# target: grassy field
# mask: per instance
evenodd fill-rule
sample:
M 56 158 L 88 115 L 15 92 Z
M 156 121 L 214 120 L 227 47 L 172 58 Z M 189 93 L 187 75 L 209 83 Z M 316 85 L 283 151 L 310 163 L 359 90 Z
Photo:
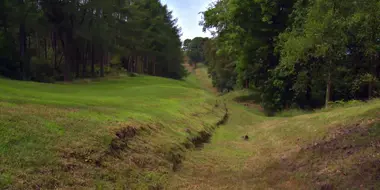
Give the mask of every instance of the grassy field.
M 201 89 L 195 83 L 143 76 L 137 77 L 125 77 L 105 79 L 100 81 L 78 81 L 72 84 L 45 84 L 15 81 L 0 79 L 0 190 L 9 187 L 13 189 L 63 188 L 68 189 L 80 189 L 97 187 L 101 189 L 120 188 L 127 188 L 144 189 L 158 187 L 166 183 L 169 174 L 172 170 L 173 165 L 179 162 L 184 143 L 201 131 L 208 130 L 223 116 L 223 109 L 215 107 L 216 102 L 214 97 Z M 188 81 L 195 80 L 190 77 Z
M 296 111 L 290 111 L 282 113 L 277 117 L 266 117 L 260 110 L 259 106 L 243 103 L 237 104 L 234 100 L 247 96 L 247 91 L 230 93 L 221 97 L 227 102 L 230 114 L 228 123 L 217 130 L 209 143 L 202 150 L 187 153 L 183 168 L 172 179 L 168 189 L 376 189 L 380 188 L 380 100 L 375 100 L 368 102 L 315 111 L 311 113 Z M 241 137 L 248 134 L 250 140 L 246 141 Z M 203 72 L 203 77 L 206 70 L 201 69 L 197 72 Z M 200 80 L 204 80 L 202 76 Z
M 184 81 L 180 81 L 144 76 L 111 78 L 91 81 L 83 80 L 68 84 L 44 84 L 0 79 L 0 189 L 183 189 L 376 189 L 380 187 L 380 100 L 376 100 L 307 113 L 298 111 L 284 112 L 277 117 L 266 117 L 259 106 L 251 102 L 245 102 L 244 97 L 249 97 L 249 92 L 239 90 L 219 97 L 210 84 L 205 67 L 200 67 Z M 225 117 L 225 104 L 228 109 L 228 121 L 217 128 L 216 124 Z M 246 134 L 249 140 L 242 139 Z

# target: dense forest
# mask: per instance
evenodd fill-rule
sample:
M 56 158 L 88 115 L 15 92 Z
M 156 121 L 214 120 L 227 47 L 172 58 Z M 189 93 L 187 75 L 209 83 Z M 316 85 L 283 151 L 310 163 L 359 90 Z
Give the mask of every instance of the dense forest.
M 59 80 L 69 81 L 77 78 L 94 77 L 101 77 L 109 73 L 125 70 L 129 72 L 147 74 L 178 79 L 185 75 L 185 71 L 182 65 L 183 60 L 180 37 L 180 31 L 170 11 L 157 0 L 31 0 L 1 0 L 0 7 L 0 75 L 14 79 L 31 80 L 42 82 L 53 82 Z
M 196 67 L 196 64 L 202 62 L 206 64 L 208 64 L 204 62 L 206 61 L 205 58 L 206 43 L 210 40 L 207 38 L 197 37 L 193 39 L 186 39 L 183 43 L 183 50 L 188 58 L 190 64 Z
M 310 109 L 327 105 L 332 101 L 347 101 L 353 99 L 367 100 L 380 94 L 380 2 L 376 0 L 349 0 L 343 1 L 331 0 L 220 0 L 209 7 L 203 14 L 204 19 L 202 23 L 204 30 L 211 30 L 214 34 L 214 38 L 205 43 L 205 58 L 209 66 L 209 72 L 216 87 L 221 91 L 237 88 L 250 88 L 259 93 L 259 100 L 268 111 L 274 111 L 293 107 Z

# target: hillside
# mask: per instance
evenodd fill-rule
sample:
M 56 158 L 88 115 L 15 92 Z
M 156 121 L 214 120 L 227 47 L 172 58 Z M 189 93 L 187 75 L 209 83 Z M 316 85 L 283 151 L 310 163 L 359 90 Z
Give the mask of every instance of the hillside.
M 205 68 L 200 67 L 184 81 L 179 81 L 147 76 L 111 78 L 95 81 L 83 80 L 68 84 L 46 84 L 0 79 L 0 164 L 1 168 L 0 188 L 23 189 L 94 189 L 182 189 L 338 189 L 379 188 L 380 132 L 380 101 L 376 100 L 306 113 L 290 117 L 266 117 L 257 106 L 250 106 L 233 101 L 247 92 L 234 92 L 218 97 L 214 95 L 214 89 L 210 88 Z M 245 134 L 250 139 L 244 140 Z
M 223 118 L 224 112 L 223 105 L 217 102 L 215 98 L 195 85 L 187 82 L 146 76 L 103 79 L 99 81 L 80 81 L 70 84 L 47 84 L 15 81 L 0 79 L 0 190 L 9 187 L 13 189 L 51 189 L 55 188 L 72 189 L 80 189 L 97 187 L 107 189 L 122 188 L 144 189 L 158 187 L 166 183 L 169 173 L 179 165 L 182 159 L 181 155 L 185 148 L 191 148 L 192 140 L 198 138 L 200 132 L 207 133 L 212 130 L 216 123 Z
M 229 105 L 230 115 L 229 123 L 218 129 L 214 135 L 211 142 L 201 151 L 188 153 L 183 169 L 172 180 L 173 186 L 169 189 L 316 189 L 338 189 L 379 188 L 380 169 L 379 165 L 380 155 L 379 147 L 380 139 L 380 101 L 377 100 L 364 105 L 360 105 L 346 108 L 338 108 L 334 110 L 286 118 L 267 118 L 253 114 L 248 108 L 233 103 Z M 250 140 L 245 141 L 241 136 L 248 135 Z
M 316 111 L 312 113 L 303 113 L 293 117 L 265 117 L 257 105 L 252 105 L 250 101 L 237 103 L 236 99 L 247 95 L 247 91 L 242 92 L 233 92 L 222 96 L 229 109 L 229 121 L 223 126 L 217 129 L 210 143 L 205 146 L 201 151 L 187 153 L 183 169 L 172 178 L 171 185 L 167 189 L 378 189 L 380 185 L 379 179 L 380 175 L 380 100 L 375 100 L 365 103 L 348 104 L 334 108 Z M 206 70 L 201 67 L 197 72 L 198 80 L 205 82 L 210 80 L 205 77 Z M 292 110 L 289 111 L 280 115 L 292 115 Z M 250 138 L 247 140 L 242 139 L 246 134 Z

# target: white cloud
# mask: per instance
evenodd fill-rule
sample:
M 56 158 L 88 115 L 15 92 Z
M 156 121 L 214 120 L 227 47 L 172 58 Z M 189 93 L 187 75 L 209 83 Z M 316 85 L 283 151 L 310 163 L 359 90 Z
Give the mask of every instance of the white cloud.
M 182 41 L 189 38 L 191 39 L 198 36 L 203 37 L 210 37 L 211 35 L 209 32 L 203 33 L 202 26 L 199 26 L 199 23 L 202 19 L 202 15 L 198 13 L 205 11 L 209 5 L 214 0 L 190 0 L 192 1 L 186 0 L 161 0 L 162 4 L 167 4 L 168 8 L 173 11 L 173 16 L 178 18 L 178 24 L 182 29 Z

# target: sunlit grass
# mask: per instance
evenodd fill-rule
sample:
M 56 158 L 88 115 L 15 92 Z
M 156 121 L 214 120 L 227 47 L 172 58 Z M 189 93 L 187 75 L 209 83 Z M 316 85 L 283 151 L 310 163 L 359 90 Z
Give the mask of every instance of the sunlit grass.
M 236 102 L 243 97 L 251 98 L 252 92 L 236 91 L 219 97 L 210 84 L 206 69 L 202 67 L 186 79 L 179 81 L 147 76 L 110 78 L 90 81 L 84 80 L 68 84 L 44 84 L 0 79 L 0 189 L 35 189 L 41 187 L 48 189 L 63 188 L 83 189 L 96 187 L 100 189 L 147 189 L 151 188 L 186 189 L 306 189 L 320 188 L 313 179 L 322 176 L 332 184 L 344 184 L 338 187 L 350 187 L 347 176 L 361 175 L 357 163 L 364 158 L 379 159 L 376 148 L 370 147 L 360 148 L 350 156 L 340 156 L 340 146 L 357 146 L 366 145 L 380 139 L 380 135 L 377 123 L 380 115 L 380 100 L 352 104 L 308 112 L 298 110 L 286 111 L 274 117 L 267 117 L 256 102 Z M 101 157 L 109 149 L 117 131 L 129 126 L 146 129 L 127 144 L 129 151 L 122 152 L 117 156 L 105 158 L 104 164 L 100 167 L 90 161 Z M 208 130 L 224 115 L 223 102 L 227 104 L 229 115 L 229 121 L 215 130 L 209 144 L 199 150 L 183 151 L 183 142 L 203 130 Z M 353 127 L 370 127 L 370 135 L 362 137 L 358 134 L 348 134 L 333 151 L 325 153 L 312 150 L 315 143 L 327 142 L 338 130 Z M 173 173 L 167 153 L 181 153 L 183 165 L 179 171 Z M 331 173 L 343 170 L 351 171 L 352 175 L 345 176 Z M 319 166 L 308 165 L 309 161 L 315 162 Z M 241 137 L 246 135 L 250 138 L 246 141 Z M 306 147 L 313 147 L 309 150 L 301 152 Z M 293 164 L 305 166 L 293 168 Z
M 305 147 L 316 142 L 322 142 L 333 131 L 345 126 L 349 127 L 357 123 L 361 123 L 373 119 L 379 119 L 380 113 L 380 100 L 374 100 L 370 102 L 348 107 L 340 107 L 324 111 L 324 110 L 309 114 L 305 113 L 301 115 L 293 117 L 289 116 L 285 117 L 266 117 L 251 110 L 232 102 L 228 104 L 230 111 L 230 119 L 228 123 L 217 130 L 212 139 L 211 143 L 202 150 L 194 153 L 189 153 L 189 158 L 185 165 L 184 169 L 173 179 L 173 186 L 170 188 L 199 189 L 265 189 L 270 188 L 279 189 L 301 189 L 318 188 L 317 184 L 306 182 L 309 179 L 307 174 L 311 174 L 317 172 L 312 170 L 300 171 L 304 177 L 294 181 L 288 181 L 290 177 L 292 180 L 299 174 L 297 170 L 284 174 L 284 170 L 273 164 L 298 153 L 301 147 Z M 330 180 L 345 179 L 338 176 L 331 176 Z M 241 137 L 248 134 L 250 140 L 246 141 Z M 343 158 L 344 159 L 335 162 L 341 163 L 350 161 Z M 233 95 L 227 95 L 227 99 L 231 99 Z M 369 154 L 359 152 L 355 154 Z M 341 187 L 346 187 L 343 182 Z M 380 135 L 374 138 L 380 139 Z M 366 142 L 371 140 L 368 137 Z M 196 188 L 193 184 L 197 184 Z M 295 160 L 292 162 L 299 162 Z
M 274 117 L 266 117 L 260 108 L 254 102 L 238 101 L 245 97 L 252 101 L 252 92 L 244 91 L 235 91 L 221 97 L 227 104 L 230 115 L 228 123 L 222 126 L 214 133 L 210 144 L 200 151 L 188 153 L 183 169 L 172 179 L 169 189 L 302 189 L 317 189 L 322 187 L 314 181 L 317 174 L 326 178 L 324 182 L 334 186 L 348 188 L 352 180 L 348 177 L 355 176 L 352 174 L 344 176 L 337 174 L 333 175 L 312 166 L 313 161 L 319 164 L 326 163 L 326 167 L 334 168 L 338 171 L 344 168 L 349 171 L 358 170 L 357 161 L 372 155 L 379 155 L 376 150 L 364 147 L 354 152 L 352 157 L 344 157 L 344 153 L 334 152 L 333 155 L 341 155 L 340 159 L 329 156 L 330 152 L 313 152 L 313 150 L 304 153 L 300 152 L 302 148 L 309 147 L 317 143 L 322 143 L 328 140 L 334 131 L 357 126 L 373 128 L 371 123 L 380 121 L 380 100 L 374 100 L 369 102 L 338 106 L 332 108 L 312 111 L 294 110 L 288 110 L 278 114 Z M 341 145 L 332 148 L 340 150 L 342 146 L 356 146 L 361 147 L 360 143 L 370 144 L 380 139 L 380 135 L 377 135 L 358 138 L 354 134 L 345 138 L 352 139 L 343 141 Z M 288 162 L 305 166 L 300 168 L 289 166 Z M 373 180 L 363 185 L 375 185 Z M 249 140 L 245 141 L 242 136 L 249 135 Z M 319 154 L 324 155 L 324 160 L 319 159 Z M 284 161 L 287 165 L 282 167 Z M 375 172 L 369 175 L 376 175 Z
M 97 183 L 104 187 L 113 188 L 115 184 L 124 185 L 144 188 L 159 182 L 154 180 L 146 181 L 143 173 L 147 171 L 143 168 L 134 168 L 130 166 L 120 166 L 120 171 L 130 171 L 132 179 L 121 174 L 114 174 L 116 182 L 100 176 L 113 174 L 106 170 L 97 171 L 91 166 L 80 165 L 78 171 L 64 172 L 62 167 L 73 165 L 78 165 L 78 163 L 71 163 L 70 158 L 62 159 L 68 154 L 82 154 L 90 157 L 107 150 L 118 129 L 128 126 L 138 127 L 147 125 L 156 126 L 160 129 L 154 136 L 147 134 L 144 147 L 150 147 L 151 152 L 147 152 L 146 156 L 154 156 L 154 150 L 167 149 L 174 145 L 185 141 L 188 135 L 185 129 L 190 129 L 196 132 L 202 130 L 206 125 L 210 125 L 218 120 L 222 112 L 210 112 L 215 103 L 215 98 L 210 94 L 200 89 L 196 83 L 145 76 L 137 77 L 121 77 L 90 81 L 83 80 L 68 84 L 47 84 L 0 79 L 0 174 L 0 188 L 12 187 L 17 189 L 30 188 L 41 186 L 46 188 L 61 187 L 77 187 L 81 184 L 93 188 Z M 159 178 L 166 175 L 164 171 L 153 170 L 146 175 L 154 175 Z

